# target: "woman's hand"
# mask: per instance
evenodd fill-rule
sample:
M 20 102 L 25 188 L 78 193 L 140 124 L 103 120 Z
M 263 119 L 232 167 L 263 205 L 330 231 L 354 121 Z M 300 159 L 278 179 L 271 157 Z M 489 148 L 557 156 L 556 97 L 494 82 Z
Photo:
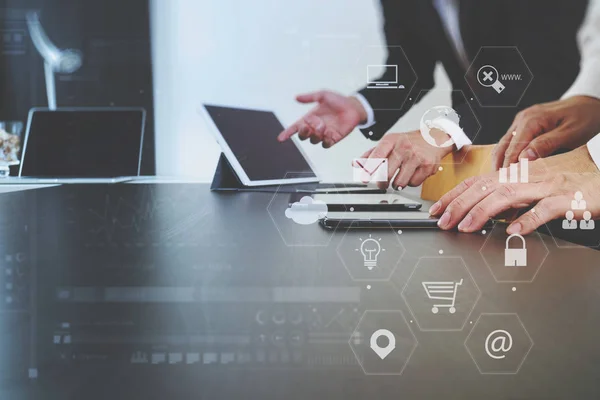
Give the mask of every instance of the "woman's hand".
M 587 209 L 592 215 L 592 219 L 600 217 L 600 172 L 589 155 L 586 145 L 573 151 L 529 163 L 529 183 L 512 183 L 500 184 L 497 173 L 467 179 L 450 191 L 431 207 L 430 214 L 441 217 L 437 225 L 446 230 L 456 227 L 463 232 L 473 232 L 481 229 L 489 219 L 508 210 L 535 205 L 532 209 L 512 222 L 507 229 L 507 233 L 511 234 L 515 233 L 528 234 L 546 222 L 565 216 L 566 212 L 571 209 L 571 201 L 577 191 L 582 192 L 587 204 Z M 575 211 L 575 217 L 581 220 L 583 211 Z

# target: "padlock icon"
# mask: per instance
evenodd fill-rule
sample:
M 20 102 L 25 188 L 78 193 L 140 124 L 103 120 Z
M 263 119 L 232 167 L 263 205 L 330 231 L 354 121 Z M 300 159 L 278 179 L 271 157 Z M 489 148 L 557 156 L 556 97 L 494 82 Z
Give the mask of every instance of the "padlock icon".
M 527 266 L 527 254 L 526 243 L 524 237 L 518 234 L 512 234 L 506 239 L 505 258 L 505 266 Z M 510 241 L 513 237 L 517 237 L 521 239 L 522 243 L 522 248 L 510 248 L 509 245 Z

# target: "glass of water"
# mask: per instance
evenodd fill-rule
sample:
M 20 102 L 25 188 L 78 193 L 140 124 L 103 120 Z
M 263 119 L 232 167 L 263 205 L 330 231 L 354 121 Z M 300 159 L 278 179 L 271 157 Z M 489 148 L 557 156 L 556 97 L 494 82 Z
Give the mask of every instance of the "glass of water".
M 0 121 L 0 178 L 4 178 L 10 176 L 10 166 L 17 165 L 20 163 L 19 157 L 21 149 L 22 135 L 24 124 L 19 121 Z

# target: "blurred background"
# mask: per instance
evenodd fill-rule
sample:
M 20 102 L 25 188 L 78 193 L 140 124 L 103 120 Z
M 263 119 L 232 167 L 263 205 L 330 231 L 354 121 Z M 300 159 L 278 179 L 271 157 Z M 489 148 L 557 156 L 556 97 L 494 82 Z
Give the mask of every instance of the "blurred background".
M 295 94 L 324 88 L 350 94 L 366 85 L 366 65 L 363 54 L 377 55 L 381 64 L 385 61 L 379 1 L 309 0 L 294 2 L 278 0 L 104 0 L 0 0 L 0 120 L 25 120 L 30 107 L 47 107 L 43 61 L 30 40 L 25 20 L 27 11 L 39 10 L 41 22 L 49 37 L 58 47 L 79 49 L 83 54 L 83 67 L 73 74 L 56 74 L 57 106 L 144 106 L 149 114 L 144 146 L 142 173 L 196 178 L 211 181 L 220 150 L 197 111 L 202 102 L 273 109 L 285 125 L 291 124 L 310 107 L 295 103 Z M 329 150 L 306 143 L 302 145 L 325 180 L 351 180 L 350 161 L 374 145 L 358 131 Z M 422 113 L 430 107 L 449 103 L 449 83 L 443 70 L 438 67 L 436 73 L 436 89 L 415 107 L 394 127 L 394 131 L 416 130 Z M 240 134 L 252 135 L 252 126 Z

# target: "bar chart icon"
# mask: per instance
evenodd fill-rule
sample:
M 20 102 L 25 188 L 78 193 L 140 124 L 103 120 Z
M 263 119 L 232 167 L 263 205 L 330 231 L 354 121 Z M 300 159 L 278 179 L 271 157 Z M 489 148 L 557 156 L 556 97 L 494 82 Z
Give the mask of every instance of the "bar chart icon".
M 519 163 L 513 163 L 507 168 L 499 168 L 499 183 L 529 183 L 528 170 L 528 159 L 524 158 L 519 160 Z

